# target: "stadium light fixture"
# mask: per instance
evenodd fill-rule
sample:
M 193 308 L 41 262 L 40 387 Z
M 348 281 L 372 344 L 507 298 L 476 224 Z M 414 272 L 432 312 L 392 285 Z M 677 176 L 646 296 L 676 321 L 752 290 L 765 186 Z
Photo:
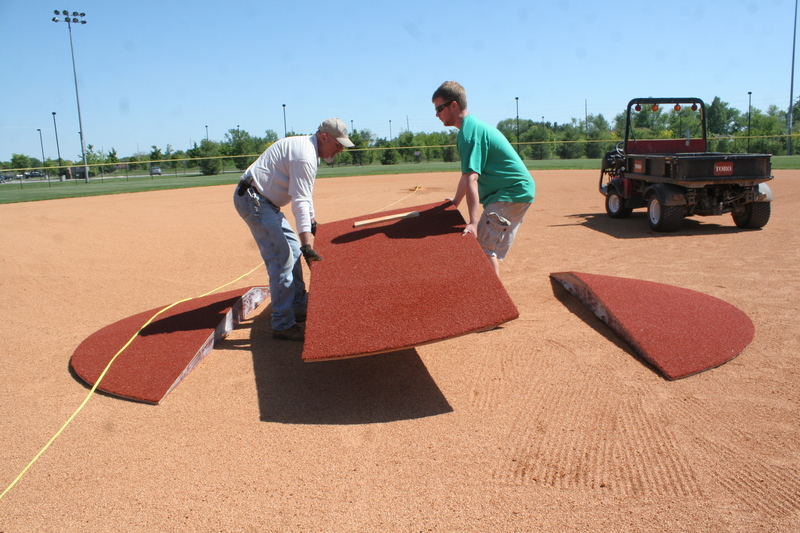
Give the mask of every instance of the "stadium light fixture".
M 72 56 L 73 72 L 75 87 L 79 124 L 79 131 L 81 146 L 81 150 L 84 167 L 85 177 L 85 181 L 89 183 L 89 170 L 86 155 L 84 135 L 84 130 L 82 124 L 82 120 L 76 69 L 73 42 L 71 28 L 72 24 L 79 24 L 84 25 L 88 22 L 85 19 L 85 13 L 73 12 L 70 19 L 70 14 L 67 10 L 63 10 L 64 20 L 67 24 L 69 32 L 71 56 Z M 60 21 L 57 17 L 53 17 L 52 21 L 57 23 Z M 58 10 L 55 10 L 55 15 L 59 14 Z

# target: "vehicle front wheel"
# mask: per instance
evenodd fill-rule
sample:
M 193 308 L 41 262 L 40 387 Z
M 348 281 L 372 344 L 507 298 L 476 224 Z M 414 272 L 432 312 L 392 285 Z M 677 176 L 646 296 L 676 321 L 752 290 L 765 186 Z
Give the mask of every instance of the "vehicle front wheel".
M 749 229 L 757 229 L 765 226 L 769 220 L 771 213 L 771 202 L 757 202 L 745 204 L 743 213 L 739 214 L 733 213 L 732 216 L 737 227 Z
M 609 187 L 610 189 L 606 197 L 605 207 L 608 215 L 612 218 L 626 218 L 630 216 L 633 210 L 634 209 L 625 207 L 625 201 L 613 187 Z
M 682 206 L 665 206 L 661 204 L 658 195 L 654 194 L 650 199 L 648 203 L 648 219 L 651 230 L 662 232 L 672 232 L 677 230 L 680 226 L 684 217 L 684 210 Z

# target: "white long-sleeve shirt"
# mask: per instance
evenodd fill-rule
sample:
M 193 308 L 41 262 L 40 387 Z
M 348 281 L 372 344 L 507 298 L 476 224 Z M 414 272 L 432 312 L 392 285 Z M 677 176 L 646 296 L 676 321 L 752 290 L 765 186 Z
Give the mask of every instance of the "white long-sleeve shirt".
M 244 173 L 245 178 L 252 177 L 252 184 L 260 194 L 268 199 L 276 206 L 282 207 L 291 203 L 291 209 L 294 215 L 297 233 L 311 232 L 311 222 L 315 217 L 312 197 L 314 184 L 319 165 L 319 158 L 316 134 L 309 136 L 298 136 L 286 137 L 272 144 Z

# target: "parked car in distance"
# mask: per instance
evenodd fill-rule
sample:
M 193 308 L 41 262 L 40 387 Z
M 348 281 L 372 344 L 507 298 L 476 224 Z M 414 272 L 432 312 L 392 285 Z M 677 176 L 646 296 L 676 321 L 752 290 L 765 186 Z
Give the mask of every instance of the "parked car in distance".
M 42 172 L 38 171 L 30 171 L 32 172 L 25 173 L 25 178 L 38 178 L 46 176 Z
M 150 170 L 150 174 L 151 176 L 156 175 L 162 175 L 162 171 L 160 167 L 151 167 Z

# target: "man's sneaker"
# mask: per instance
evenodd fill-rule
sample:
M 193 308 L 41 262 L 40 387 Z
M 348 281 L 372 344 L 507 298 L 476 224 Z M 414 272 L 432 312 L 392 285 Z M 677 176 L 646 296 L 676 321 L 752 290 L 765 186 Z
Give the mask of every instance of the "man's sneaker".
M 282 330 L 273 330 L 272 335 L 274 339 L 290 340 L 295 341 L 304 341 L 304 332 L 302 328 L 297 324 L 293 324 L 290 328 Z

